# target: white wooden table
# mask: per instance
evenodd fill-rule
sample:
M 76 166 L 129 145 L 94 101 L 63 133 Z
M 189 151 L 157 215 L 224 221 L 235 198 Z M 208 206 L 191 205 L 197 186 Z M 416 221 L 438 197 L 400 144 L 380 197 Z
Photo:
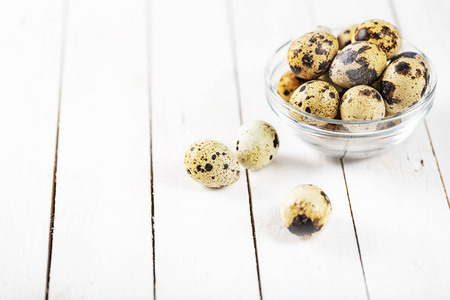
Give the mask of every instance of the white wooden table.
M 82 0 L 0 1 L 0 299 L 237 299 L 450 299 L 450 202 L 445 187 L 450 188 L 450 135 L 447 128 L 450 111 L 450 34 L 450 2 L 418 0 L 405 2 L 377 1 L 241 1 L 124 0 L 116 1 Z M 377 17 L 397 24 L 404 37 L 425 51 L 433 60 L 440 79 L 434 108 L 408 140 L 381 156 L 358 161 L 332 159 L 310 149 L 294 137 L 267 106 L 263 86 L 263 69 L 268 56 L 283 42 L 314 24 L 341 27 Z M 264 170 L 245 173 L 235 185 L 219 190 L 206 189 L 186 176 L 183 163 L 185 149 L 194 141 L 208 137 L 230 145 L 241 122 L 258 119 L 267 120 L 279 130 L 281 146 L 278 158 Z M 333 217 L 327 229 L 313 240 L 301 241 L 282 227 L 279 215 L 280 202 L 292 187 L 309 182 L 324 189 L 333 203 Z

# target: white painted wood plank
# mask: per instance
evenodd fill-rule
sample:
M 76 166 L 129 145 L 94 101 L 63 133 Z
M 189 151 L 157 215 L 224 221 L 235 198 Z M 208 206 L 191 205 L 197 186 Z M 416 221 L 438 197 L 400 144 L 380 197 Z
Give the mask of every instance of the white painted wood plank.
M 416 45 L 428 55 L 433 63 L 438 75 L 438 86 L 435 97 L 435 103 L 427 118 L 427 122 L 436 155 L 439 163 L 443 181 L 447 189 L 450 187 L 450 155 L 450 135 L 446 129 L 448 121 L 448 113 L 450 109 L 450 91 L 447 87 L 447 84 L 450 80 L 450 75 L 448 71 L 450 67 L 450 61 L 448 57 L 450 50 L 450 37 L 446 32 L 450 26 L 450 21 L 448 17 L 450 10 L 450 3 L 447 1 L 420 1 L 416 0 L 407 5 L 401 5 L 401 3 L 394 2 L 403 34 Z
M 106 7 L 104 1 L 70 1 L 69 10 L 61 110 L 56 199 L 56 210 L 50 288 L 50 299 L 150 299 L 153 295 L 152 242 L 150 176 L 149 112 L 146 67 L 146 28 L 145 23 L 146 1 L 109 1 Z
M 277 128 L 280 138 L 280 148 L 278 156 L 274 162 L 264 169 L 250 172 L 260 272 L 263 298 L 270 299 L 366 299 L 365 286 L 341 167 L 338 159 L 331 159 L 309 148 L 294 136 L 271 111 L 265 100 L 263 75 L 265 63 L 274 50 L 290 38 L 297 36 L 312 27 L 312 21 L 308 17 L 310 13 L 310 2 L 304 1 L 260 2 L 256 5 L 247 1 L 234 1 L 238 70 L 243 110 L 244 122 L 256 119 L 262 119 L 271 123 Z M 330 197 L 333 209 L 332 218 L 326 230 L 315 238 L 303 241 L 289 233 L 282 225 L 280 218 L 280 206 L 284 197 L 293 187 L 307 183 L 315 184 L 323 189 Z
M 249 209 L 249 204 L 245 173 L 241 173 L 241 179 L 233 185 L 222 189 L 208 189 L 193 181 L 186 173 L 183 161 L 184 154 L 190 144 L 201 139 L 212 139 L 220 141 L 230 146 L 239 123 L 239 112 L 234 79 L 229 32 L 226 15 L 226 1 L 153 1 L 151 18 L 152 54 L 151 66 L 152 88 L 152 99 L 155 218 L 156 274 L 156 298 L 161 299 L 259 299 L 258 283 Z
M 448 256 L 450 249 L 450 222 L 447 204 L 424 124 L 420 123 L 413 135 L 404 143 L 394 147 L 386 154 L 370 159 L 355 161 L 344 159 L 345 172 L 364 265 L 368 288 L 371 299 L 384 299 L 388 298 L 403 299 L 441 299 L 449 296 L 448 280 L 450 273 L 450 262 Z M 387 0 L 362 6 L 358 1 L 347 2 L 346 7 L 351 7 L 351 14 L 342 16 L 346 23 L 357 21 L 355 15 L 362 19 L 379 18 L 395 23 L 395 18 Z M 327 11 L 316 9 L 317 22 L 327 22 L 338 8 L 336 3 Z M 407 14 L 403 9 L 398 14 Z
M 45 296 L 50 215 L 57 121 L 62 21 L 62 8 L 61 1 L 21 1 L 0 1 L 0 139 L 1 143 L 0 154 L 0 299 L 43 299 Z

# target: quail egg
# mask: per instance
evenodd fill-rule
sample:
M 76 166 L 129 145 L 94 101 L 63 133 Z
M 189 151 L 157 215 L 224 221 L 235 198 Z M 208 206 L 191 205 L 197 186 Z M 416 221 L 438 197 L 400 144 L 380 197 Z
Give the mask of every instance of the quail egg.
M 347 121 L 358 121 L 380 119 L 385 116 L 385 107 L 384 102 L 379 92 L 372 87 L 361 85 L 350 88 L 343 96 L 340 107 L 341 119 Z M 378 124 L 357 124 L 353 125 L 343 125 L 352 132 L 365 132 L 377 130 Z
M 299 110 L 311 114 L 322 117 L 331 119 L 335 118 L 338 113 L 339 107 L 339 95 L 335 88 L 329 83 L 319 80 L 313 80 L 307 82 L 299 87 L 290 98 L 290 103 Z M 323 126 L 327 123 L 306 118 L 295 112 L 291 112 L 291 116 L 292 116 L 299 121 L 316 126 Z
M 292 94 L 299 86 L 305 82 L 305 81 L 297 77 L 292 71 L 287 71 L 281 78 L 279 82 L 277 87 L 277 91 L 280 96 L 288 102 Z
M 290 68 L 295 75 L 300 78 L 306 80 L 315 79 L 326 72 L 331 63 L 331 62 L 336 55 L 339 48 L 338 40 L 332 34 L 325 32 L 310 32 L 298 38 L 291 43 L 288 52 L 288 61 Z
M 429 71 L 429 66 L 427 60 L 421 55 L 415 52 L 403 52 L 392 58 L 392 62 L 402 57 L 411 58 L 418 60 L 424 67 L 428 75 Z
M 332 209 L 330 201 L 327 195 L 319 188 L 313 185 L 307 184 L 309 185 L 301 185 L 296 187 L 289 192 L 285 198 L 281 206 L 281 217 L 283 225 L 292 233 L 303 238 L 308 238 L 319 232 L 325 228 L 330 220 Z
M 238 162 L 231 151 L 224 145 L 222 143 L 210 140 L 202 140 L 191 145 L 186 152 L 184 160 L 187 172 L 194 180 L 208 187 L 213 187 L 215 188 L 227 186 L 232 184 L 238 180 L 240 175 L 240 167 Z
M 349 88 L 358 85 L 371 85 L 381 76 L 386 66 L 387 61 L 386 56 L 382 49 L 378 45 L 368 42 L 356 42 L 345 47 L 336 57 L 332 63 L 329 71 L 329 75 L 332 81 L 343 88 Z
M 374 43 L 380 46 L 386 54 L 388 59 L 394 57 L 398 52 L 401 47 L 402 39 L 398 30 L 395 26 L 387 22 L 382 20 L 373 19 L 365 22 L 361 24 L 356 28 L 352 38 L 352 42 L 362 41 L 366 41 Z
M 341 49 L 341 50 L 346 46 L 352 43 L 351 42 L 351 41 L 356 28 L 358 27 L 358 24 L 354 24 L 346 28 L 339 34 L 337 38 L 339 43 L 339 49 Z
M 317 79 L 323 81 L 324 81 L 331 84 L 338 92 L 340 99 L 345 92 L 347 90 L 343 88 L 333 82 L 329 76 L 329 74 L 327 71 L 326 73 L 322 75 Z
M 236 150 L 235 155 L 240 164 L 245 168 L 254 170 L 263 168 L 273 161 L 278 152 L 279 146 L 279 139 L 276 131 L 269 123 L 262 121 L 253 121 L 243 124 L 238 130 L 236 138 Z
M 392 114 L 402 112 L 417 103 L 422 97 L 426 90 L 427 84 L 427 73 L 425 68 L 418 60 L 411 58 L 401 57 L 390 64 L 386 69 L 382 77 L 381 86 L 381 94 L 385 101 L 387 113 Z

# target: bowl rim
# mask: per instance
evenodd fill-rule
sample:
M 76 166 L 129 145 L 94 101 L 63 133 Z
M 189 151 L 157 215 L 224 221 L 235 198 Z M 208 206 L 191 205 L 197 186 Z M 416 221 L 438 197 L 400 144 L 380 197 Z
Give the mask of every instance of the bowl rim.
M 266 91 L 282 106 L 290 111 L 297 113 L 306 118 L 330 124 L 341 125 L 357 125 L 382 124 L 395 121 L 410 116 L 419 109 L 429 104 L 433 101 L 437 83 L 437 78 L 433 63 L 431 61 L 421 50 L 406 40 L 402 40 L 402 45 L 407 45 L 415 49 L 403 52 L 413 51 L 421 55 L 427 60 L 429 68 L 427 79 L 427 87 L 424 94 L 418 102 L 403 112 L 394 115 L 372 120 L 348 121 L 317 116 L 299 110 L 294 106 L 279 95 L 276 88 L 272 83 L 272 76 L 273 72 L 280 64 L 276 62 L 277 55 L 287 46 L 291 44 L 294 39 L 290 39 L 285 42 L 272 53 L 266 63 L 264 72 Z M 350 132 L 344 132 L 332 131 L 304 124 L 324 132 L 328 132 L 334 135 L 349 135 Z M 382 132 L 386 132 L 395 127 L 379 130 L 381 131 L 363 132 L 351 132 L 352 135 L 364 135 Z M 269 103 L 273 110 L 275 110 L 271 103 Z

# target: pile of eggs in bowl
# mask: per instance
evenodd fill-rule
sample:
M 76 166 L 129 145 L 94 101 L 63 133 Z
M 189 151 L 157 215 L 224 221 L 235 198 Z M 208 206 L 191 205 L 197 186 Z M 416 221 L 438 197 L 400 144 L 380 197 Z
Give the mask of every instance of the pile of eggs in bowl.
M 427 87 L 429 70 L 428 63 L 422 55 L 414 52 L 398 53 L 402 43 L 401 35 L 396 27 L 385 21 L 372 19 L 344 29 L 336 39 L 328 29 L 306 33 L 292 42 L 289 48 L 287 57 L 290 70 L 281 77 L 277 89 L 278 94 L 298 110 L 306 113 L 325 118 L 353 121 L 376 120 L 402 113 L 420 101 Z M 290 115 L 298 121 L 329 130 L 333 130 L 328 123 L 307 118 L 291 110 Z M 368 132 L 376 130 L 377 124 L 362 124 L 354 125 L 346 123 L 344 130 L 351 132 Z

